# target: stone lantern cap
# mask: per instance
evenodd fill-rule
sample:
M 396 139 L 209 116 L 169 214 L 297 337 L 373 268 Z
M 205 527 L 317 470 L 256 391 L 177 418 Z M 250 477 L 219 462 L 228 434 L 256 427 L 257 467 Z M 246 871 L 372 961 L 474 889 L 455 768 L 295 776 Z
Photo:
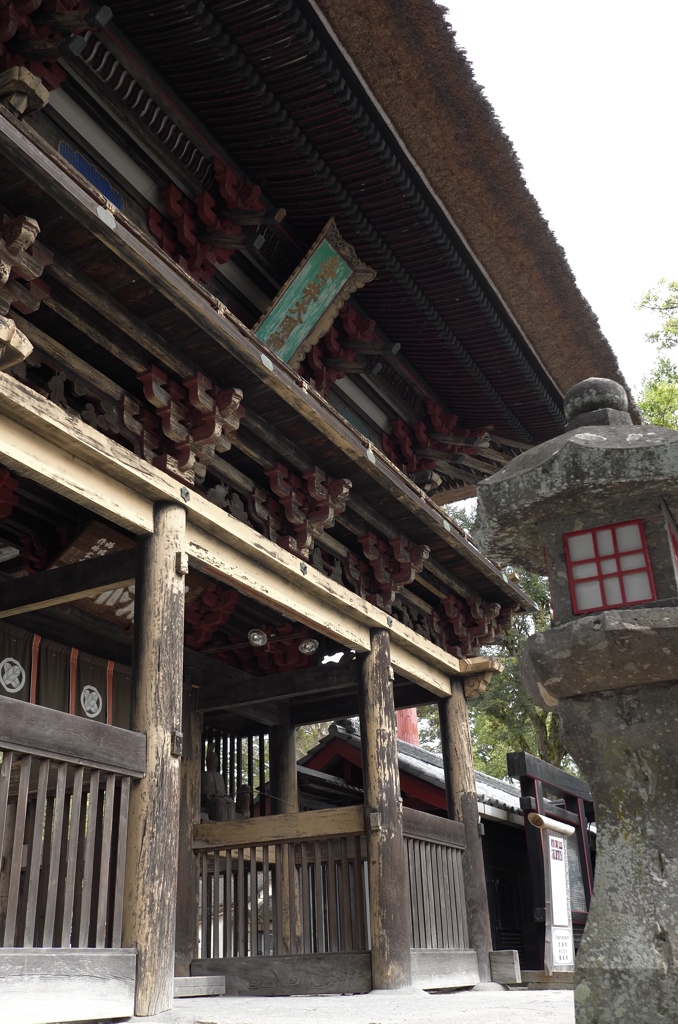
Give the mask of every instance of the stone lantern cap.
M 551 520 L 576 519 L 580 512 L 615 506 L 621 519 L 632 500 L 641 493 L 644 500 L 663 498 L 678 521 L 678 431 L 650 425 L 634 425 L 628 412 L 628 401 L 624 388 L 616 382 L 600 378 L 589 378 L 573 387 L 565 397 L 566 432 L 520 455 L 500 471 L 478 484 L 478 523 L 475 534 L 481 550 L 502 564 L 510 563 L 537 572 L 544 571 L 543 542 L 540 538 L 539 524 Z

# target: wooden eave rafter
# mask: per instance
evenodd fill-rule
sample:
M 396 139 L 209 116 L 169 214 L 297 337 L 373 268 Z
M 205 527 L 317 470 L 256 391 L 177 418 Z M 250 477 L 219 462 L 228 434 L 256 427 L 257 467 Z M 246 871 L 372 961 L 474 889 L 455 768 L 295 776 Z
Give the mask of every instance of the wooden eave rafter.
M 197 13 L 189 3 L 175 7 L 172 17 L 181 17 L 181 44 L 169 17 L 161 40 L 127 0 L 112 4 L 117 21 L 215 135 L 223 139 L 271 194 L 285 192 L 287 210 L 296 225 L 305 231 L 317 197 L 327 210 L 339 210 L 342 229 L 378 269 L 378 279 L 364 293 L 365 310 L 382 326 L 394 322 L 394 299 L 397 295 L 399 321 L 418 322 L 416 353 L 436 353 L 436 372 L 442 358 L 466 384 L 464 394 L 455 393 L 455 410 L 472 423 L 482 407 L 488 423 L 502 416 L 516 437 L 555 432 L 561 424 L 560 395 L 512 322 L 507 321 L 483 275 L 421 181 L 329 37 L 305 4 L 266 4 L 276 31 L 262 29 L 262 4 L 214 5 L 211 11 L 214 32 L 208 40 L 200 34 Z M 197 73 L 199 51 L 201 69 L 215 61 L 221 69 L 218 82 Z M 527 431 L 508 406 L 512 403 L 534 424 Z M 217 95 L 228 89 L 230 104 L 216 103 Z M 269 162 L 271 139 L 275 139 L 277 159 Z M 183 55 L 180 68 L 173 53 L 179 44 Z M 455 303 L 454 317 L 449 319 L 446 301 Z M 262 145 L 264 124 L 270 149 Z M 430 358 L 423 376 L 432 377 Z M 283 43 L 280 38 L 280 24 L 286 25 Z M 294 161 L 295 180 L 287 171 Z M 316 185 L 309 193 L 309 179 Z
M 17 166 L 129 266 L 139 273 L 205 333 L 211 341 L 239 360 L 255 378 L 278 395 L 287 406 L 330 440 L 341 454 L 351 460 L 357 471 L 381 486 L 428 530 L 433 532 L 445 546 L 452 549 L 511 600 L 524 603 L 524 596 L 466 541 L 447 517 L 378 451 L 365 443 L 364 438 L 337 415 L 326 402 L 284 365 L 273 359 L 249 332 L 208 292 L 179 269 L 121 214 L 104 201 L 94 188 L 90 187 L 29 128 L 3 113 L 0 117 L 0 135 Z

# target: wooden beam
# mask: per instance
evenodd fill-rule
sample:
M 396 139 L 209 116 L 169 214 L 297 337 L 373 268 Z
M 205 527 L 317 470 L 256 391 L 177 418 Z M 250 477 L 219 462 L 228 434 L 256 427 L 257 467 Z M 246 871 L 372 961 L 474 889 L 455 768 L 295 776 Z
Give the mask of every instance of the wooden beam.
M 0 696 L 0 748 L 38 754 L 75 764 L 86 764 L 105 771 L 114 771 L 140 778 L 146 773 L 146 737 L 142 733 L 126 730 L 6 696 Z
M 528 776 L 541 781 L 549 788 L 559 790 L 564 794 L 571 794 L 589 802 L 593 801 L 591 790 L 585 781 L 534 756 L 524 751 L 507 754 L 507 765 L 509 773 L 513 778 Z
M 359 651 L 369 648 L 369 632 L 367 627 L 350 615 L 358 610 L 369 613 L 369 604 L 331 581 L 299 559 L 288 558 L 262 561 L 261 553 L 269 543 L 244 524 L 239 525 L 256 537 L 260 559 L 252 558 L 236 547 L 232 547 L 190 524 L 187 530 L 187 550 L 192 563 L 203 572 L 230 585 L 323 634 Z M 314 574 L 327 585 L 312 588 L 316 593 L 309 593 L 310 588 L 303 584 L 291 585 L 285 577 L 293 566 L 298 579 L 308 580 Z M 343 593 L 343 608 L 327 601 L 327 596 L 333 596 L 333 586 Z M 320 599 L 320 590 L 325 590 L 324 600 Z M 288 554 L 277 548 L 281 554 Z
M 357 687 L 360 669 L 356 660 L 346 664 L 324 666 L 259 677 L 250 677 L 239 683 L 226 684 L 218 689 L 212 688 L 206 692 L 201 688 L 199 703 L 199 710 L 207 712 L 221 710 L 238 709 L 269 701 L 291 700 L 296 697 L 347 691 Z
M 151 533 L 153 501 L 171 501 L 186 507 L 189 518 L 186 534 L 187 551 L 197 568 L 322 633 L 357 651 L 369 649 L 369 628 L 386 628 L 392 633 L 392 663 L 402 674 L 440 696 L 449 694 L 449 675 L 476 671 L 470 658 L 462 662 L 383 611 L 275 544 L 195 492 L 189 492 L 181 484 L 80 420 L 9 376 L 0 373 L 0 462 L 135 533 Z
M 0 619 L 54 606 L 73 602 L 111 590 L 132 585 L 135 580 L 136 551 L 132 549 L 87 560 L 71 565 L 12 580 L 4 585 L 0 593 Z

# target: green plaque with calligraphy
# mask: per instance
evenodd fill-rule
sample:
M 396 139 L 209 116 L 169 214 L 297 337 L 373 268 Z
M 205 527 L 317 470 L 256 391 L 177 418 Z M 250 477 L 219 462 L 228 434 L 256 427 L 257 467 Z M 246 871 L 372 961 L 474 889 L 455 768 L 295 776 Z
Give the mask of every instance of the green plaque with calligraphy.
M 330 219 L 306 257 L 285 284 L 268 310 L 253 329 L 256 337 L 285 362 L 294 368 L 299 366 L 308 352 L 329 329 L 342 306 L 353 292 L 374 278 L 376 273 L 358 258 L 352 246 L 341 237 L 334 221 Z

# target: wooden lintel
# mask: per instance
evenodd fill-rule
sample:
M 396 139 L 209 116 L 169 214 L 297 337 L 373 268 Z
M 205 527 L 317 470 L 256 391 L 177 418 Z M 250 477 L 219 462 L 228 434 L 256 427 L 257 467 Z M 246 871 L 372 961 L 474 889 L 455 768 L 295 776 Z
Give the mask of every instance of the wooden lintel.
M 313 811 L 258 817 L 242 821 L 209 822 L 193 825 L 193 847 L 223 849 L 252 846 L 310 839 L 363 834 L 364 828 L 362 804 L 346 807 L 325 809 Z
M 76 601 L 118 588 L 129 586 L 135 582 L 135 550 L 131 549 L 79 562 L 75 564 L 7 581 L 0 592 L 0 619 Z
M 359 667 L 355 661 L 351 661 L 345 667 L 341 664 L 312 668 L 248 679 L 242 682 L 207 691 L 201 691 L 199 706 L 200 711 L 235 710 L 261 704 L 268 701 L 290 700 L 296 697 L 347 691 L 357 686 Z

